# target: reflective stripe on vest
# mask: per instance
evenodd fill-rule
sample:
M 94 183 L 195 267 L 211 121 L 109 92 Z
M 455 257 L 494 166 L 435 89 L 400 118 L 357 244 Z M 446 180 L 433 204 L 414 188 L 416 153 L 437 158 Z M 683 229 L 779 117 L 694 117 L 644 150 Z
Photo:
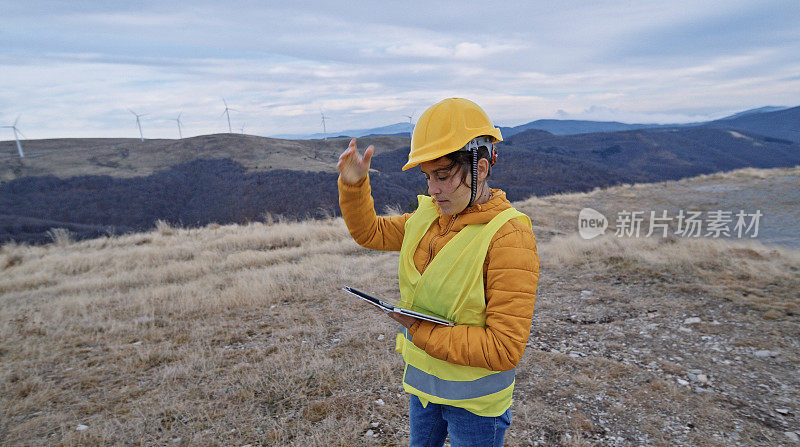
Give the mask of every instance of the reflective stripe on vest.
M 514 383 L 515 377 L 515 369 L 500 372 L 469 381 L 467 387 L 465 381 L 455 381 L 442 379 L 427 373 L 408 363 L 404 377 L 405 383 L 422 392 L 445 399 L 456 400 L 473 399 L 503 391 Z M 411 343 L 412 337 L 406 328 L 402 327 L 400 334 Z
M 515 377 L 515 370 L 504 371 L 467 382 L 469 386 L 465 386 L 465 382 L 444 380 L 420 370 L 408 363 L 403 381 L 416 389 L 430 395 L 450 400 L 456 400 L 473 399 L 503 391 L 514 383 Z

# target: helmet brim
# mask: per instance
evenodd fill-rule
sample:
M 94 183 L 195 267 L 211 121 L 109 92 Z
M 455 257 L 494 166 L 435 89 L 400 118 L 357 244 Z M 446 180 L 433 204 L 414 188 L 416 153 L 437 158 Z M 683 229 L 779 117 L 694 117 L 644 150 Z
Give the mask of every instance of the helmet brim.
M 478 136 L 484 136 L 482 135 L 476 135 L 475 137 L 469 138 L 459 147 L 448 152 L 440 153 L 442 152 L 431 154 L 421 155 L 414 157 L 410 157 L 408 161 L 401 169 L 403 171 L 410 169 L 424 162 L 434 160 L 450 153 L 458 151 L 472 139 Z M 499 129 L 495 128 L 485 134 L 485 136 L 491 137 L 493 143 L 495 143 L 503 141 L 502 135 Z

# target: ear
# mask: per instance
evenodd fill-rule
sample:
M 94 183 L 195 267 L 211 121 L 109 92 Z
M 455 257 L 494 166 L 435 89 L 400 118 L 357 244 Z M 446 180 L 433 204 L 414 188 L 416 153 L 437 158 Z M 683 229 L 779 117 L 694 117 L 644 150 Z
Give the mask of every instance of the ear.
M 484 158 L 480 158 L 478 161 L 478 181 L 481 183 L 485 181 L 488 175 L 490 164 L 488 160 Z

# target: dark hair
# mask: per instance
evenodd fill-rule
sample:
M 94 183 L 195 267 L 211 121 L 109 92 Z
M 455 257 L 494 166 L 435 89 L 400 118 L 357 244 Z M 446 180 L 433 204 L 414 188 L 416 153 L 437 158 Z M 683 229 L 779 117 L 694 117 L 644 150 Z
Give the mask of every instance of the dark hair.
M 456 167 L 458 167 L 461 173 L 461 183 L 466 185 L 466 177 L 471 173 L 472 151 L 457 151 L 445 155 L 441 157 L 450 161 L 450 163 L 445 169 L 451 170 Z M 485 146 L 481 146 L 478 150 L 478 160 L 485 159 L 490 162 L 489 168 L 487 172 L 487 180 L 490 176 L 491 172 L 491 160 L 490 149 Z

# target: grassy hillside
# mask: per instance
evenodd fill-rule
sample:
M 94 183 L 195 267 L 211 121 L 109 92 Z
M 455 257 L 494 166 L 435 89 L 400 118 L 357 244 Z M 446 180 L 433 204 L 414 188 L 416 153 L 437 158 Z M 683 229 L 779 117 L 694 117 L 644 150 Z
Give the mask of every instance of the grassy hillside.
M 230 159 L 242 165 L 249 171 L 262 171 L 276 169 L 335 172 L 335 165 L 339 155 L 347 145 L 350 138 L 333 138 L 326 140 L 288 140 L 236 134 L 214 134 L 176 140 L 164 139 L 149 139 L 142 142 L 137 139 L 55 139 L 22 141 L 26 159 L 20 159 L 17 155 L 15 143 L 11 141 L 0 141 L 0 183 L 19 178 L 38 176 L 53 176 L 64 179 L 72 177 L 93 175 L 126 178 L 150 175 L 159 170 L 200 159 Z M 377 153 L 408 146 L 408 138 L 384 136 L 363 138 L 363 145 L 375 144 Z
M 256 223 L 181 229 L 162 223 L 152 232 L 74 242 L 64 232 L 54 231 L 52 244 L 33 247 L 9 243 L 0 250 L 0 445 L 44 445 L 112 444 L 127 445 L 404 445 L 407 441 L 407 398 L 400 385 L 401 361 L 393 351 L 396 324 L 338 290 L 345 283 L 390 298 L 397 298 L 397 254 L 372 252 L 353 244 L 340 218 L 317 221 Z M 788 444 L 787 434 L 800 424 L 800 349 L 799 251 L 747 240 L 660 238 L 615 238 L 612 233 L 586 242 L 575 235 L 576 212 L 588 203 L 605 212 L 621 204 L 642 209 L 660 208 L 663 190 L 752 185 L 800 173 L 796 170 L 749 170 L 653 185 L 640 185 L 531 199 L 516 205 L 532 217 L 541 261 L 541 275 L 531 337 L 517 373 L 514 411 L 506 445 L 692 445 L 703 446 Z

